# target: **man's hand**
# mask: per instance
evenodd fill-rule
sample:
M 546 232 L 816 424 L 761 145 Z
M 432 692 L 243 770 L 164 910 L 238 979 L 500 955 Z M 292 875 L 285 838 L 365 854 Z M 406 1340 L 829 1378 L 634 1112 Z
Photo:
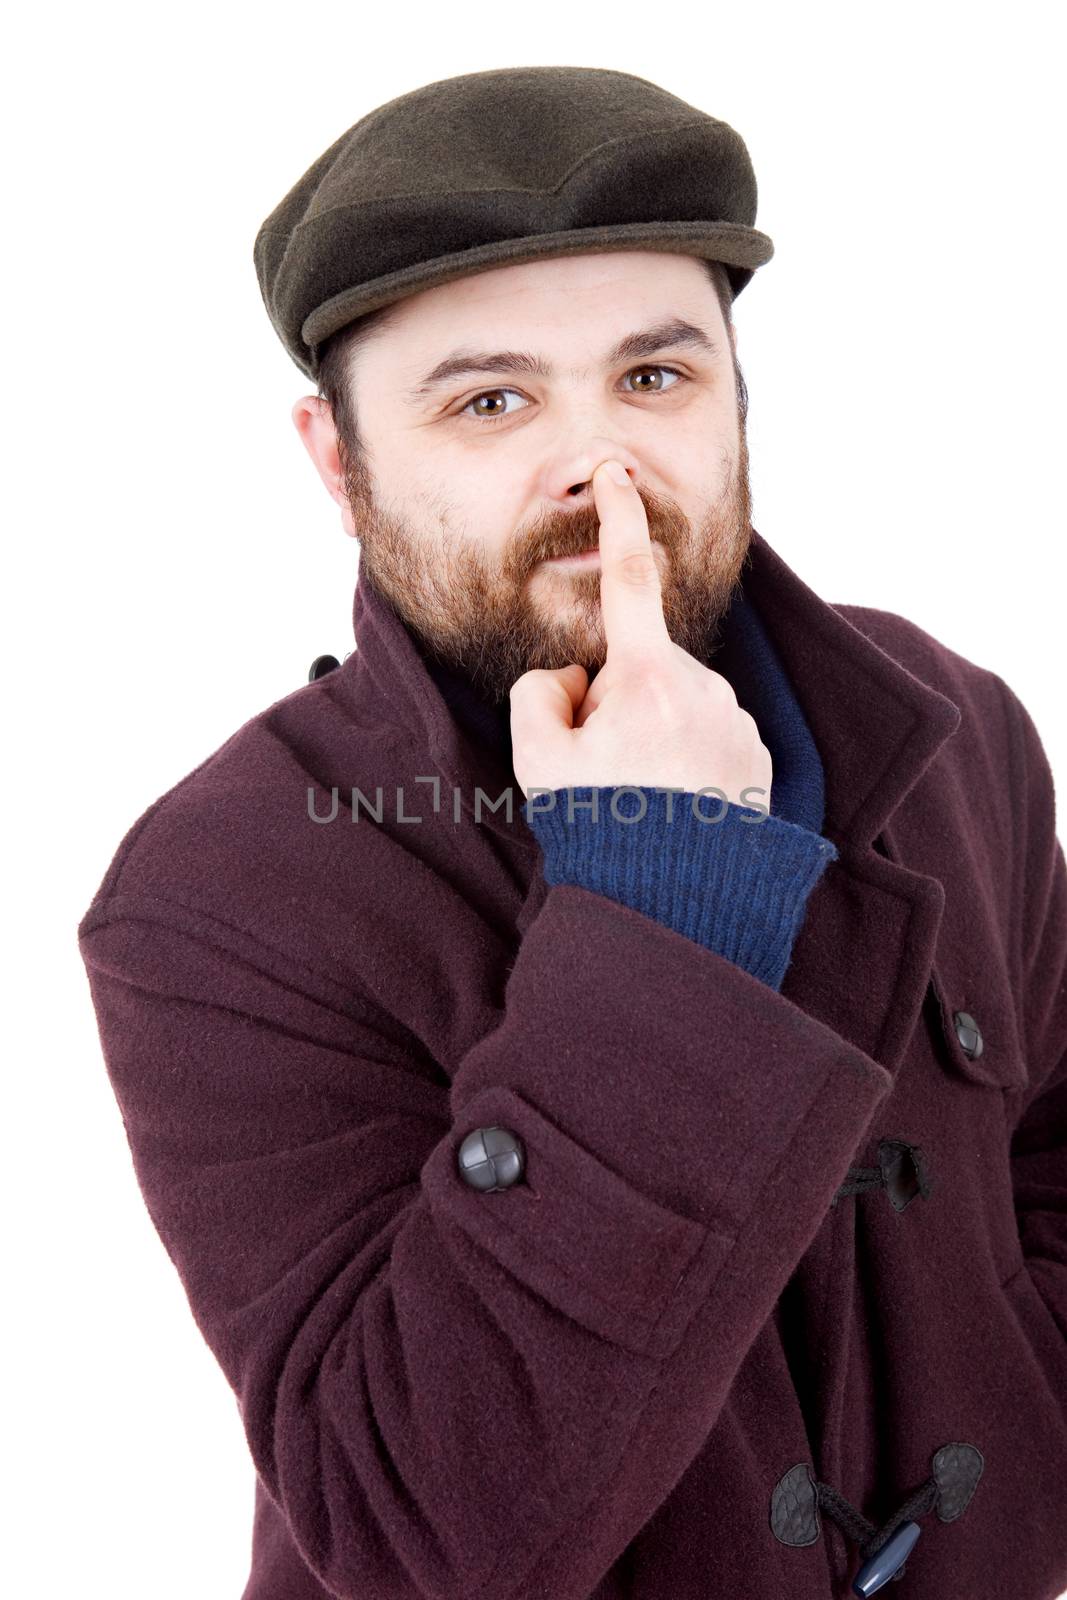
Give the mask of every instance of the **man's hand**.
M 663 613 L 661 582 L 643 504 L 632 482 L 614 483 L 601 462 L 592 479 L 599 519 L 600 591 L 607 647 L 606 660 L 590 687 L 585 669 L 576 663 L 557 670 L 535 669 L 518 678 L 510 692 L 513 765 L 517 780 L 528 798 L 531 790 L 628 785 L 673 788 L 689 792 L 715 787 L 737 804 L 769 809 L 772 761 L 751 715 L 739 707 L 729 681 L 691 656 L 670 638 Z M 755 800 L 740 798 L 746 787 L 756 791 Z

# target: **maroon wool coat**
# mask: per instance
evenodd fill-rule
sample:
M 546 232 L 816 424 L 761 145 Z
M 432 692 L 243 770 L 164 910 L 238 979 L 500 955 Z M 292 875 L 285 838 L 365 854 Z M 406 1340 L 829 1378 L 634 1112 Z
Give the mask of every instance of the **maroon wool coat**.
M 353 610 L 357 647 L 340 667 L 259 713 L 143 814 L 124 838 L 78 930 L 106 1061 L 144 1198 L 201 1330 L 234 1390 L 257 1476 L 249 1600 L 825 1600 L 851 1594 L 861 1550 L 812 1499 L 822 1483 L 880 1530 L 915 1490 L 936 1483 L 893 1600 L 1047 1600 L 1067 1587 L 1067 883 L 1048 760 L 1029 714 L 1005 682 L 894 613 L 823 602 L 755 532 L 746 583 L 788 670 L 826 767 L 825 828 L 840 853 L 814 888 L 781 991 L 635 910 L 574 885 L 546 886 L 513 773 L 460 730 L 404 626 L 360 578 Z M 483 1189 L 459 1159 L 491 1127 L 518 1152 Z M 515 809 L 471 815 L 477 787 L 494 800 L 512 784 Z M 381 821 L 350 806 L 353 785 L 373 804 L 382 784 Z

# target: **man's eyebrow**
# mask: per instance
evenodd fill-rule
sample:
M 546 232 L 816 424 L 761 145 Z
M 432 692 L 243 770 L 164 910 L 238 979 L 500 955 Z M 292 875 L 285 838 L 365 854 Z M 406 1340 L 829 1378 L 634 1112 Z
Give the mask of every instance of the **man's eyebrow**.
M 457 377 L 470 373 L 501 372 L 549 378 L 553 375 L 552 366 L 530 352 L 504 350 L 491 352 L 462 348 L 453 352 L 428 372 L 416 387 L 407 392 L 405 399 L 408 404 L 417 406 L 431 394 Z M 623 337 L 606 355 L 606 365 L 611 366 L 625 360 L 637 360 L 668 349 L 686 347 L 699 348 L 712 355 L 718 355 L 718 346 L 703 329 L 681 318 L 673 318 Z

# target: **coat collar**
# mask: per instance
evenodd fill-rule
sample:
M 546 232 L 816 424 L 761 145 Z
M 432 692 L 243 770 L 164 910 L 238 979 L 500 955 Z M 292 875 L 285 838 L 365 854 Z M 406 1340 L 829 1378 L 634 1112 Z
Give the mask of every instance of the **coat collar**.
M 819 597 L 753 527 L 749 556 L 741 577 L 741 589 L 752 599 L 782 660 L 819 750 L 825 770 L 825 836 L 860 850 L 868 847 L 962 721 L 959 706 L 889 656 L 836 608 Z M 503 753 L 476 743 L 455 719 L 406 625 L 360 570 L 352 617 L 357 646 L 341 671 L 361 675 L 439 771 L 450 795 L 458 790 L 464 809 L 473 814 L 475 787 L 493 800 L 510 785 L 515 791 L 515 814 L 521 818 L 522 797 Z M 480 814 L 482 824 L 515 831 L 503 814 L 489 811 L 483 798 Z
M 960 724 L 961 710 L 954 702 L 893 659 L 836 608 L 816 595 L 754 529 L 750 562 L 742 576 L 742 586 L 752 598 L 776 644 L 824 762 L 826 790 L 825 836 L 858 848 L 869 846 Z

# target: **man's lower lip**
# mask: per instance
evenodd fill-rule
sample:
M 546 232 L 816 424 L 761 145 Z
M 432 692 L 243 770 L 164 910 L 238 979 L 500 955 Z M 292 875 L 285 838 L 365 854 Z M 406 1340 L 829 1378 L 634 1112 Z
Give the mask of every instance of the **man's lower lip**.
M 598 549 L 593 549 L 574 556 L 566 556 L 554 558 L 550 558 L 549 564 L 560 565 L 587 565 L 598 564 L 600 560 L 600 554 Z

